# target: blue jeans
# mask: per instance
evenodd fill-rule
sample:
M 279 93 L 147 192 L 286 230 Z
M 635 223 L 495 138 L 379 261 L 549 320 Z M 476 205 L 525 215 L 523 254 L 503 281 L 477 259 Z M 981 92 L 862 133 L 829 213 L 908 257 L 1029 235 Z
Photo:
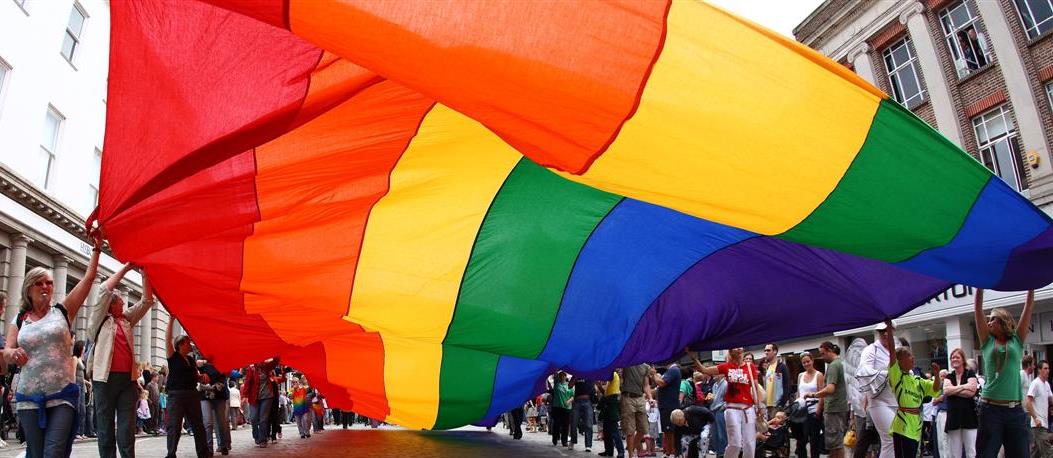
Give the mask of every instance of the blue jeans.
M 27 445 L 26 458 L 58 457 L 69 456 L 69 448 L 74 426 L 75 409 L 67 404 L 46 408 L 47 421 L 45 430 L 38 427 L 38 409 L 29 409 L 17 411 L 19 422 L 23 429 Z
M 710 443 L 711 449 L 716 455 L 721 456 L 723 455 L 728 444 L 728 440 L 723 408 L 712 411 L 715 418 L 714 427 L 710 429 L 712 437 Z
M 571 443 L 576 444 L 577 442 L 579 422 L 583 419 L 585 424 L 584 431 L 586 449 L 591 449 L 593 440 L 594 411 L 592 403 L 589 399 L 574 399 L 572 406 L 572 412 L 570 428 Z
M 266 399 L 258 400 L 256 404 L 250 404 L 250 414 L 252 425 L 253 436 L 257 444 L 266 444 L 270 438 L 271 420 L 271 412 L 273 403 L 275 399 L 270 398 Z
M 1006 457 L 1024 457 L 1029 456 L 1029 447 L 1030 435 L 1027 415 L 1021 405 L 1012 408 L 985 403 L 981 403 L 979 413 L 979 427 L 977 433 L 977 455 L 981 458 L 994 458 L 998 456 L 999 449 L 1004 446 Z

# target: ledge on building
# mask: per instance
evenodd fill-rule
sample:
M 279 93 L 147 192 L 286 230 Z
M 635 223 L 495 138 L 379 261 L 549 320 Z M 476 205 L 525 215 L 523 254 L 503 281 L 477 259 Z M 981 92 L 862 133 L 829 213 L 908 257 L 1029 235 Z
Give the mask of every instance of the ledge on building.
M 92 241 L 87 235 L 84 224 L 85 218 L 67 206 L 38 189 L 26 179 L 16 173 L 5 165 L 0 162 L 0 193 L 14 200 L 26 208 L 46 219 L 50 222 L 66 230 L 91 246 Z

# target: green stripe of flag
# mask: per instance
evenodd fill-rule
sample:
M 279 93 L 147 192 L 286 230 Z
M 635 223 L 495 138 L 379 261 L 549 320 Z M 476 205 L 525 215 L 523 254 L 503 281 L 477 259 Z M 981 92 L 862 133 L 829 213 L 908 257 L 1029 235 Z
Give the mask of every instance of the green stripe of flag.
M 800 223 L 778 237 L 801 243 L 821 246 L 870 258 L 893 262 L 905 260 L 924 250 L 945 245 L 955 236 L 991 174 L 973 158 L 904 108 L 886 99 L 880 105 L 864 145 L 836 188 L 819 207 Z

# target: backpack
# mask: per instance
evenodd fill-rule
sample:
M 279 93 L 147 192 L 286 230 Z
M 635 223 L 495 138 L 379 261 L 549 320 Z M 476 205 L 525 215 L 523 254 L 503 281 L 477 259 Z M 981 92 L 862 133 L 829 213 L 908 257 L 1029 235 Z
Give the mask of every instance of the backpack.
M 699 382 L 697 383 L 693 383 L 694 387 L 695 399 L 695 405 L 705 405 L 707 393 L 698 385 L 703 382 Z
M 694 382 L 688 382 L 688 384 L 691 388 L 691 393 L 685 395 L 681 404 L 681 409 L 693 406 L 698 402 L 698 396 L 700 391 L 697 387 Z

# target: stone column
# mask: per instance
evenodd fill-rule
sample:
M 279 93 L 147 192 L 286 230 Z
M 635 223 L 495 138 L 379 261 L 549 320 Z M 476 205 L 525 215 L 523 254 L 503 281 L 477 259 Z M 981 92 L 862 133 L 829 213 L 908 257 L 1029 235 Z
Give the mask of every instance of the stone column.
M 922 13 L 926 9 L 921 2 L 915 1 L 901 13 L 899 19 L 902 24 L 906 25 L 917 54 L 917 58 L 927 86 L 928 93 L 935 115 L 938 130 L 954 143 L 961 146 L 962 136 L 957 116 L 948 87 L 946 78 L 935 47 L 938 44 L 933 41 L 927 21 Z
M 848 54 L 848 61 L 852 63 L 855 72 L 864 79 L 872 84 L 876 85 L 876 76 L 869 55 L 870 47 L 865 41 L 851 50 Z
M 1007 17 L 999 2 L 978 1 L 977 4 L 980 15 L 986 26 L 988 34 L 988 40 L 994 52 L 1006 84 L 1009 99 L 1016 115 L 1017 127 L 1024 149 L 1036 151 L 1042 159 L 1037 169 L 1033 170 L 1033 178 L 1041 177 L 1053 173 L 1050 163 L 1049 149 L 1043 132 L 1042 119 L 1039 113 L 1035 96 L 1031 89 L 1029 77 L 1015 43 L 1008 20 L 1017 20 L 1015 15 L 1011 18 Z
M 945 319 L 947 343 L 947 352 L 949 357 L 951 351 L 957 348 L 961 348 L 965 353 L 967 358 L 972 358 L 976 357 L 975 346 L 975 337 L 972 329 L 970 325 L 970 318 L 963 316 L 952 316 Z
M 27 246 L 32 240 L 23 234 L 15 234 L 12 238 L 11 274 L 8 278 L 9 304 L 4 314 L 4 323 L 12 323 L 21 305 L 22 299 L 22 288 L 26 270 L 26 266 Z
M 65 298 L 67 294 L 66 290 L 67 286 L 68 268 L 70 260 L 64 256 L 60 255 L 53 258 L 53 266 L 54 283 L 55 285 L 53 302 L 62 302 Z
M 87 335 L 88 327 L 88 318 L 92 311 L 98 292 L 101 287 L 102 279 L 97 275 L 92 282 L 88 298 L 82 308 L 82 312 L 78 313 L 76 320 L 76 332 L 79 338 L 86 341 L 90 339 L 94 339 L 94 335 Z
M 140 361 L 145 361 L 153 364 L 153 354 L 152 349 L 153 345 L 153 316 L 155 312 L 154 307 L 151 307 L 142 318 L 137 325 L 140 330 L 140 334 L 138 342 L 140 357 Z

